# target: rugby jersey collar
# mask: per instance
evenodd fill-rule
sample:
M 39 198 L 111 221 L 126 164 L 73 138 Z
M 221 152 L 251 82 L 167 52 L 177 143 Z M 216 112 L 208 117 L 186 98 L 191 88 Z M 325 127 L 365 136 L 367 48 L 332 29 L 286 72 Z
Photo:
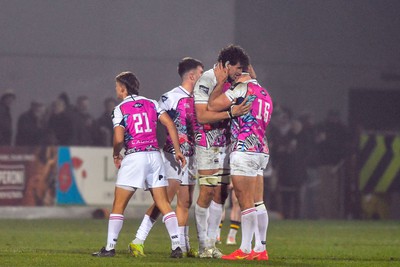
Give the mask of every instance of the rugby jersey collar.
M 130 95 L 129 95 L 123 99 L 126 100 L 130 99 L 135 100 L 135 98 L 139 95 L 132 94 Z
M 182 86 L 177 87 L 180 88 L 183 92 L 189 96 L 192 96 L 192 94 L 191 94 Z

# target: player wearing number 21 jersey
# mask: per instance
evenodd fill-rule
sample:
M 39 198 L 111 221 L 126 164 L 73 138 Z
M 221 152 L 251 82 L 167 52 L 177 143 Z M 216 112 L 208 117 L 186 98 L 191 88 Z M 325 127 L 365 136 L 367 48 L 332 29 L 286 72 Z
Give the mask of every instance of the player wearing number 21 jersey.
M 166 188 L 168 184 L 161 155 L 159 151 L 156 135 L 157 120 L 167 128 L 172 140 L 175 151 L 175 159 L 180 161 L 183 168 L 186 164 L 186 160 L 180 149 L 177 130 L 172 120 L 159 106 L 157 102 L 138 95 L 140 82 L 132 72 L 122 72 L 116 78 L 115 92 L 117 97 L 123 101 L 113 109 L 112 119 L 114 127 L 113 146 L 113 154 L 114 164 L 118 171 L 115 189 L 113 206 L 109 219 L 107 239 L 107 245 L 91 255 L 99 257 L 115 257 L 115 249 L 120 231 L 123 225 L 125 207 L 138 188 L 150 191 L 157 206 L 163 215 L 163 219 L 171 240 L 171 257 L 176 258 L 183 257 L 178 236 L 178 223 L 176 215 L 169 203 Z M 125 147 L 125 158 L 120 154 L 123 147 Z
M 113 121 L 114 127 L 119 126 L 123 126 L 125 129 L 124 142 L 126 151 L 126 155 L 136 152 L 151 151 L 157 151 L 159 150 L 156 131 L 158 116 L 162 114 L 165 110 L 161 109 L 156 101 L 140 96 L 129 95 L 117 106 L 115 108 L 113 114 Z

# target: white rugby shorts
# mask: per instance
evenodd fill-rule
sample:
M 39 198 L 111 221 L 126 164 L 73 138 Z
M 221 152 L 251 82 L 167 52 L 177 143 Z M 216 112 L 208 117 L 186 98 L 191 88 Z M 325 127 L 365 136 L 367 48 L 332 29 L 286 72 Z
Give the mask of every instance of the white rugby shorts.
M 120 169 L 118 171 L 116 185 L 125 186 L 136 188 L 141 188 L 145 190 L 152 188 L 163 187 L 168 186 L 168 182 L 166 178 L 165 170 L 164 165 L 160 151 L 150 151 L 148 152 L 138 152 L 129 154 L 123 158 Z
M 200 170 L 226 169 L 229 169 L 229 155 L 229 149 L 226 147 L 213 147 L 207 148 L 200 146 L 196 146 L 196 153 L 195 158 L 196 156 L 197 169 Z
M 231 175 L 250 176 L 255 177 L 258 175 L 263 175 L 263 172 L 267 165 L 269 160 L 269 155 L 263 153 L 243 152 L 233 151 L 230 155 L 230 171 Z
M 161 151 L 164 164 L 167 179 L 173 179 L 181 181 L 181 185 L 194 185 L 196 184 L 196 180 L 195 178 L 196 172 L 194 160 L 194 156 L 189 157 L 185 157 L 187 162 L 186 166 L 183 169 L 180 165 L 175 159 L 174 154 L 163 151 Z

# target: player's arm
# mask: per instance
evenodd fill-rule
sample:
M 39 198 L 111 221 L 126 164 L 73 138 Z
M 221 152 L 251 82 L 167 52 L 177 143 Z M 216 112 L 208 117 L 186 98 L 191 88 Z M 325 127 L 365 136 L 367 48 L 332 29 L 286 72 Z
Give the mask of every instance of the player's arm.
M 165 126 L 168 132 L 173 144 L 175 152 L 175 159 L 180 162 L 183 168 L 186 164 L 186 160 L 180 149 L 179 139 L 177 130 L 175 124 L 166 112 L 163 112 L 159 117 L 159 121 Z
M 121 163 L 122 157 L 120 153 L 123 147 L 124 143 L 125 122 L 123 118 L 123 115 L 120 109 L 121 108 L 116 107 L 113 111 L 111 116 L 114 127 L 113 142 L 113 156 L 114 164 L 119 170 Z
M 207 108 L 207 104 L 195 104 L 195 108 L 197 120 L 200 124 L 213 123 L 226 119 L 229 119 L 230 117 L 227 111 L 218 112 L 216 111 L 211 111 Z
M 215 90 L 214 90 L 211 95 L 207 106 L 208 110 L 213 111 L 219 112 L 220 111 L 226 110 L 233 104 L 232 100 L 227 97 L 226 94 L 222 93 L 222 90 L 221 93 L 218 92 L 214 95 Z
M 121 126 L 116 126 L 115 128 L 114 126 L 113 145 L 113 157 L 115 166 L 119 169 L 121 164 L 122 157 L 120 153 L 123 147 L 124 143 L 124 134 L 125 128 Z

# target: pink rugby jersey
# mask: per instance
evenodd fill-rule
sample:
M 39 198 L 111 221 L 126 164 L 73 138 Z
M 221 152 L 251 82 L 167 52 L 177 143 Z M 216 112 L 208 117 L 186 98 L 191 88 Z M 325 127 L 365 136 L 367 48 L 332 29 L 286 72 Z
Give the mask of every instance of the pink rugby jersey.
M 159 104 L 162 109 L 165 110 L 174 122 L 178 132 L 180 147 L 182 152 L 184 156 L 194 156 L 194 130 L 193 128 L 195 121 L 194 100 L 192 95 L 181 86 L 179 86 L 166 93 L 162 95 L 159 101 Z M 167 136 L 165 144 L 163 148 L 164 151 L 170 153 L 175 153 L 175 152 L 171 138 L 167 131 Z
M 269 154 L 269 150 L 265 133 L 266 132 L 266 128 L 270 121 L 273 108 L 272 100 L 266 89 L 260 86 L 256 80 L 253 79 L 236 85 L 229 90 L 225 92 L 226 96 L 231 100 L 236 99 L 239 105 L 247 97 L 247 103 L 251 103 L 250 111 L 246 114 L 232 119 L 231 124 L 232 151 L 264 153 Z
M 124 140 L 125 148 L 125 155 L 135 152 L 152 151 L 157 151 L 159 150 L 156 132 L 158 117 L 165 111 L 158 105 L 157 101 L 140 96 L 134 95 L 129 95 L 120 104 L 115 107 L 112 115 L 112 119 L 114 127 L 121 126 L 125 128 Z
M 196 119 L 195 130 L 195 139 L 196 145 L 208 148 L 213 147 L 223 147 L 230 143 L 229 132 L 229 120 L 225 120 L 218 122 L 210 124 L 199 124 Z M 209 98 L 217 83 L 213 68 L 203 73 L 203 74 L 197 82 L 194 88 L 194 100 L 195 104 L 208 104 Z M 232 84 L 228 83 L 225 83 L 223 89 L 224 90 L 228 90 Z

